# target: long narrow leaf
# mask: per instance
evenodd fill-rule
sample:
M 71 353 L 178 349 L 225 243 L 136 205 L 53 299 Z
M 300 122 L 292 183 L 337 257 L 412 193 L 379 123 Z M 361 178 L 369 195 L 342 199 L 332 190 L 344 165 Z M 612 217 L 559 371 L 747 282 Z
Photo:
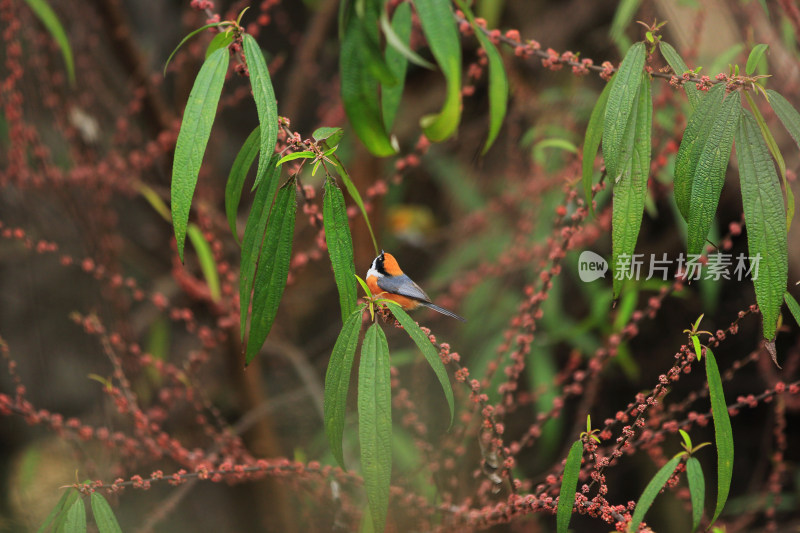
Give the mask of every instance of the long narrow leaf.
M 59 529 L 65 533 L 85 533 L 87 530 L 85 505 L 82 499 L 78 497 L 72 504 L 66 512 L 66 516 L 61 529 Z
M 677 77 L 681 78 L 683 74 L 689 70 L 682 58 L 674 48 L 668 42 L 662 41 L 659 44 L 659 49 Z M 697 88 L 695 83 L 689 82 L 683 85 L 686 94 L 690 104 L 693 109 L 697 106 L 701 98 L 702 92 Z
M 440 113 L 423 117 L 421 123 L 426 136 L 432 141 L 439 142 L 446 140 L 454 134 L 459 124 L 461 113 L 461 50 L 458 32 L 450 0 L 415 0 L 414 4 L 431 51 L 446 79 L 446 98 Z
M 392 302 L 386 302 L 392 313 L 423 354 L 436 375 L 441 385 L 447 401 L 450 411 L 450 425 L 452 425 L 454 418 L 454 400 L 452 388 L 447 371 L 436 349 L 429 339 L 416 323 L 399 305 Z
M 306 159 L 310 159 L 316 157 L 315 152 L 309 150 L 309 151 L 294 152 L 286 155 L 279 159 L 275 166 L 279 166 L 286 162 L 302 158 Z
M 645 57 L 645 48 L 644 43 L 638 42 L 630 48 L 620 66 L 611 89 L 605 111 L 602 141 L 603 155 L 608 176 L 614 184 L 618 180 L 632 155 L 632 143 L 626 142 L 626 132 L 630 118 L 636 106 L 636 101 L 641 83 Z
M 705 482 L 702 468 L 699 461 L 694 457 L 690 457 L 687 461 L 686 466 L 686 470 L 692 506 L 692 532 L 696 530 L 702 518 L 704 508 L 705 494 Z
M 296 211 L 296 192 L 295 179 L 291 178 L 279 191 L 267 225 L 264 243 L 261 250 L 254 282 L 253 307 L 246 351 L 246 363 L 249 364 L 259 351 L 269 333 L 276 317 L 279 304 L 286 286 L 290 263 Z
M 716 521 L 723 509 L 729 493 L 733 471 L 734 449 L 732 430 L 727 406 L 722 386 L 722 381 L 716 361 L 711 349 L 706 348 L 706 371 L 715 430 L 715 442 L 717 453 L 717 497 L 714 514 L 711 520 L 711 525 Z
M 495 141 L 506 114 L 507 109 L 509 86 L 501 54 L 487 36 L 477 24 L 470 8 L 463 0 L 457 0 L 458 6 L 462 11 L 473 28 L 476 37 L 487 55 L 489 79 L 489 129 L 486 141 L 482 150 L 482 155 L 486 153 Z
M 568 454 L 564 469 L 557 507 L 557 533 L 567 533 L 574 506 L 576 491 L 580 470 L 583 451 L 583 442 L 579 439 L 573 443 Z
M 788 254 L 786 216 L 780 182 L 758 126 L 749 112 L 742 111 L 736 138 L 736 151 L 738 160 L 742 197 L 748 242 L 749 256 L 758 260 L 758 272 L 752 276 L 756 297 L 763 319 L 763 335 L 768 340 L 774 339 L 788 279 Z
M 386 49 L 385 54 L 386 64 L 399 82 L 392 86 L 386 85 L 381 86 L 381 105 L 386 132 L 391 131 L 401 100 L 408 63 L 410 56 L 403 52 L 404 47 L 410 51 L 407 44 L 410 38 L 412 26 L 411 8 L 409 3 L 402 3 L 397 6 L 390 25 L 386 19 L 386 13 L 382 10 L 381 23 L 389 45 Z M 432 69 L 433 64 L 428 63 Z
M 475 33 L 487 54 L 489 66 L 489 128 L 487 138 L 481 153 L 485 154 L 491 147 L 497 137 L 504 120 L 507 111 L 509 88 L 509 84 L 500 52 L 489 39 L 480 29 L 476 29 Z
M 66 489 L 56 504 L 37 531 L 37 533 L 42 533 L 47 530 L 51 523 L 55 524 L 51 531 L 56 531 L 59 518 L 65 516 L 65 511 L 69 509 L 75 499 L 79 497 L 78 492 L 73 489 Z
M 773 110 L 780 120 L 799 148 L 800 146 L 800 113 L 780 94 L 772 90 L 767 90 L 768 100 Z
M 705 246 L 706 239 L 716 212 L 735 135 L 741 113 L 740 94 L 737 90 L 725 97 L 702 153 L 700 155 L 692 180 L 692 189 L 689 208 L 688 231 L 688 254 L 701 254 Z
M 365 205 L 357 188 L 352 181 L 346 169 L 339 158 L 334 155 L 333 157 L 334 165 L 342 180 L 349 194 L 358 207 L 362 214 L 362 216 L 367 227 L 374 247 L 375 254 L 377 255 L 378 251 L 377 241 L 374 234 L 366 209 Z
M 25 0 L 30 8 L 43 24 L 60 49 L 65 63 L 69 81 L 74 85 L 75 81 L 75 72 L 73 55 L 69 40 L 65 31 L 57 16 L 46 0 Z
M 752 75 L 755 71 L 769 46 L 769 45 L 761 43 L 763 44 L 757 44 L 752 50 L 750 54 L 746 63 L 746 72 L 747 76 Z
M 332 178 L 328 177 L 325 182 L 323 204 L 323 219 L 327 245 L 336 284 L 338 289 L 342 320 L 349 316 L 356 307 L 358 296 L 355 274 L 353 245 L 344 198 L 342 193 Z
M 721 106 L 725 93 L 725 88 L 721 84 L 710 89 L 708 93 L 700 102 L 691 116 L 683 135 L 679 150 L 676 156 L 674 174 L 674 196 L 678 209 L 685 221 L 689 221 L 689 215 L 693 180 L 699 159 L 715 125 L 717 116 L 721 110 Z
M 409 48 L 408 41 L 410 33 L 406 30 L 405 21 L 407 16 L 410 23 L 410 5 L 406 3 L 401 3 L 395 10 L 391 23 L 385 10 L 381 12 L 380 19 L 380 25 L 386 38 L 387 46 L 387 65 L 391 66 L 388 60 L 388 49 L 390 48 L 396 51 L 402 57 L 418 66 L 431 70 L 435 69 L 435 65 L 431 63 Z M 398 31 L 399 28 L 404 31 Z
M 389 349 L 385 334 L 378 324 L 374 323 L 367 331 L 362 346 L 358 383 L 358 403 L 359 439 L 361 450 L 361 465 L 374 531 L 384 531 L 388 509 L 392 455 L 392 427 Z
M 221 290 L 218 272 L 213 253 L 209 244 L 199 227 L 191 223 L 188 226 L 188 235 L 197 255 L 200 266 L 205 280 L 208 286 L 212 300 L 216 302 L 221 298 Z
M 258 112 L 260 131 L 260 144 L 259 169 L 253 189 L 260 185 L 260 179 L 265 174 L 267 165 L 274 151 L 277 140 L 278 124 L 277 103 L 268 69 L 263 54 L 256 41 L 251 35 L 244 33 L 243 38 L 243 48 L 249 71 L 251 88 Z
M 379 28 L 380 13 L 385 9 L 383 0 L 356 0 L 356 17 L 351 23 L 359 27 L 362 35 L 362 44 L 359 51 L 371 76 L 383 86 L 395 86 L 399 82 L 386 62 L 382 49 Z
M 219 49 L 223 48 L 227 48 L 234 41 L 234 37 L 233 32 L 220 32 L 212 38 L 207 47 L 205 54 L 206 59 L 212 54 Z
M 684 454 L 682 453 L 675 456 L 662 467 L 653 477 L 648 484 L 637 501 L 631 521 L 628 527 L 628 532 L 636 532 L 644 517 L 661 490 L 672 475 L 682 458 Z
M 97 492 L 93 492 L 91 496 L 91 505 L 94 519 L 100 533 L 123 533 L 118 523 L 113 511 L 104 497 Z
M 256 127 L 247 138 L 237 155 L 232 166 L 226 183 L 225 196 L 225 207 L 227 219 L 232 233 L 237 243 L 240 243 L 236 225 L 237 214 L 245 179 L 249 170 L 259 151 L 259 146 L 260 136 L 259 127 Z
M 621 171 L 619 182 L 614 185 L 614 194 L 612 210 L 612 265 L 615 271 L 620 264 L 621 256 L 633 256 L 644 211 L 650 162 L 652 119 L 652 104 L 649 79 L 645 73 L 639 74 L 643 79 L 639 91 L 634 112 L 630 116 L 625 142 L 632 145 L 632 156 Z M 614 274 L 613 285 L 614 296 L 618 298 L 624 277 Z
M 68 492 L 69 495 L 61 509 L 58 513 L 53 524 L 52 532 L 62 532 L 69 513 L 68 512 L 76 501 L 81 498 L 79 492 L 73 489 L 69 489 Z
M 772 134 L 765 120 L 761 114 L 756 104 L 748 92 L 743 92 L 761 132 L 764 141 L 770 153 L 778 166 L 779 174 L 786 193 L 786 222 L 787 232 L 790 229 L 795 210 L 795 200 L 793 191 L 787 179 L 785 162 L 779 147 Z
M 241 267 L 239 284 L 240 294 L 240 304 L 241 324 L 240 331 L 242 341 L 245 337 L 246 324 L 253 287 L 253 281 L 265 230 L 280 176 L 280 167 L 274 166 L 279 156 L 274 154 L 268 166 L 267 175 L 265 184 L 257 190 L 246 224 L 241 251 Z
M 196 78 L 188 99 L 176 144 L 173 164 L 171 190 L 172 216 L 179 256 L 182 262 L 187 227 L 192 199 L 206 147 L 214 120 L 229 61 L 229 53 L 227 49 L 220 49 L 213 53 L 203 64 Z
M 593 211 L 591 191 L 593 183 L 594 163 L 603 133 L 605 112 L 608 99 L 614 80 L 613 76 L 604 88 L 593 108 L 587 128 L 585 136 L 582 154 L 582 182 L 587 204 Z
M 800 305 L 794 297 L 787 291 L 784 296 L 785 301 L 790 312 L 798 325 L 800 325 Z
M 163 74 L 166 75 L 166 71 L 168 66 L 170 62 L 173 57 L 182 46 L 190 39 L 196 35 L 208 29 L 213 27 L 217 27 L 231 24 L 227 22 L 218 22 L 214 23 L 208 24 L 194 30 L 185 36 L 176 47 L 170 54 L 166 62 L 163 70 Z
M 378 83 L 371 74 L 361 51 L 367 46 L 365 32 L 357 17 L 351 16 L 345 29 L 340 52 L 341 97 L 348 118 L 354 130 L 361 141 L 374 155 L 382 157 L 396 153 L 385 130 L 378 98 Z
M 343 454 L 342 443 L 351 370 L 361 327 L 361 320 L 363 309 L 358 309 L 351 314 L 345 323 L 334 346 L 328 365 L 325 381 L 324 404 L 324 417 L 325 431 L 332 453 L 341 467 L 346 470 Z

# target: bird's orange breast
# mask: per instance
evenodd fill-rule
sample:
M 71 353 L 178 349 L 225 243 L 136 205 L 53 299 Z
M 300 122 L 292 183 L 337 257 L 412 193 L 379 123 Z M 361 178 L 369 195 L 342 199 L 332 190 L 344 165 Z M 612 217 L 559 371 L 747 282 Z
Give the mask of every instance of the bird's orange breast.
M 400 295 L 387 292 L 380 288 L 377 283 L 377 277 L 373 276 L 369 276 L 366 281 L 369 288 L 373 296 L 378 296 L 393 301 L 399 305 L 405 310 L 412 310 L 417 308 L 420 304 L 419 302 L 410 298 Z

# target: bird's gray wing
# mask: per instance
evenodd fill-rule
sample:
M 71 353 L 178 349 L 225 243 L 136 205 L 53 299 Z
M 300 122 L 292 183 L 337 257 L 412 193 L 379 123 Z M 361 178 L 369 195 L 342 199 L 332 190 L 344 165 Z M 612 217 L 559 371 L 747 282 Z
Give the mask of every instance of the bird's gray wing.
M 401 295 L 418 301 L 427 302 L 431 301 L 427 294 L 414 282 L 406 275 L 403 274 L 398 276 L 385 276 L 378 279 L 377 282 L 378 287 L 389 293 Z

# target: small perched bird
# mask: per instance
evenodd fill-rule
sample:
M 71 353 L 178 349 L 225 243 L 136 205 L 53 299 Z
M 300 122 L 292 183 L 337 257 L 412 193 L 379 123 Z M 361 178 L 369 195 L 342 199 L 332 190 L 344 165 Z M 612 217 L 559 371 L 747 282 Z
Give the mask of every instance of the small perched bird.
M 416 283 L 403 273 L 394 257 L 390 254 L 382 251 L 373 261 L 367 273 L 366 280 L 368 286 L 373 295 L 383 294 L 383 297 L 398 304 L 405 310 L 411 310 L 424 306 L 466 323 L 464 318 L 448 310 L 433 304 L 428 296 Z

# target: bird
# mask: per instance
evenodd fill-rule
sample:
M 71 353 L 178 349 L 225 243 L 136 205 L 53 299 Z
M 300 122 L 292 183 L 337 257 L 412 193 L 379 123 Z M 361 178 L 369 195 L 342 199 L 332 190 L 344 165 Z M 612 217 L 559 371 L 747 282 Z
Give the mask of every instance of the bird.
M 367 285 L 374 296 L 383 294 L 383 297 L 396 303 L 408 311 L 423 306 L 466 323 L 464 318 L 446 309 L 433 304 L 429 296 L 410 278 L 401 270 L 397 261 L 393 255 L 383 251 L 374 259 L 366 276 Z

